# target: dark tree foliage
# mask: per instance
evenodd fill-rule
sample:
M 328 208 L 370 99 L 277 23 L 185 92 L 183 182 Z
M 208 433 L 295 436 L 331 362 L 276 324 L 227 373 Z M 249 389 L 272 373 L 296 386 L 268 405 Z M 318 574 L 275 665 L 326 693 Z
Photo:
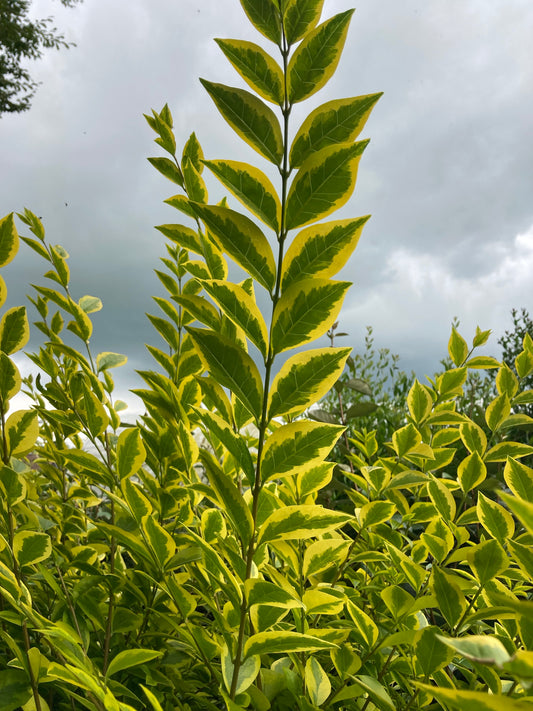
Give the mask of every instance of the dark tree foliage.
M 44 49 L 53 49 L 67 48 L 74 45 L 67 42 L 62 34 L 52 24 L 54 18 L 30 19 L 29 12 L 31 4 L 30 0 L 0 0 L 0 115 L 7 113 L 19 113 L 29 109 L 38 85 L 24 65 L 24 60 L 35 60 L 41 57 Z M 66 7 L 71 7 L 83 0 L 59 0 Z

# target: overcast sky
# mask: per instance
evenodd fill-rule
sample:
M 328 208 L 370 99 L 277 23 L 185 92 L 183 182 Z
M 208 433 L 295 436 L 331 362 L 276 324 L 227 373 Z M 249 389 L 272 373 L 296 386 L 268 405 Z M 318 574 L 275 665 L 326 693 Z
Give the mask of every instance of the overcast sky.
M 351 334 L 342 344 L 361 348 L 366 325 L 373 325 L 376 343 L 400 354 L 403 369 L 415 369 L 420 378 L 433 373 L 444 355 L 453 316 L 460 318 L 462 334 L 470 341 L 476 325 L 494 330 L 493 343 L 485 351 L 497 353 L 496 338 L 511 325 L 510 308 L 523 306 L 532 310 L 533 230 L 533 2 L 527 0 L 359 0 L 340 65 L 330 83 L 295 112 L 293 129 L 314 107 L 330 99 L 385 91 L 362 134 L 372 140 L 362 159 L 355 194 L 339 216 L 373 215 L 352 259 L 340 276 L 353 282 L 341 315 L 341 326 Z M 73 296 L 96 295 L 104 301 L 104 310 L 94 316 L 93 349 L 123 352 L 130 358 L 118 381 L 123 398 L 128 387 L 140 386 L 133 369 L 153 367 L 143 343 L 161 344 L 143 313 L 159 311 L 150 296 L 163 293 L 153 270 L 165 252 L 164 241 L 153 225 L 182 221 L 182 215 L 162 202 L 179 190 L 148 165 L 147 156 L 161 154 L 142 115 L 168 103 L 173 113 L 178 146 L 195 130 L 207 158 L 240 158 L 266 168 L 266 162 L 242 143 L 223 121 L 197 78 L 245 87 L 213 41 L 214 37 L 249 39 L 277 52 L 248 22 L 237 0 L 87 0 L 76 9 L 65 9 L 57 2 L 38 0 L 32 4 L 36 16 L 55 15 L 56 25 L 77 48 L 49 53 L 30 70 L 42 84 L 29 112 L 0 118 L 0 215 L 27 207 L 42 217 L 51 244 L 61 243 L 70 254 Z M 9 305 L 23 302 L 28 282 L 42 282 L 43 263 L 23 245 L 16 260 L 2 272 L 10 290 Z M 323 19 L 352 6 L 349 0 L 325 0 Z M 39 347 L 37 330 L 30 345 Z M 218 199 L 220 189 L 209 183 Z

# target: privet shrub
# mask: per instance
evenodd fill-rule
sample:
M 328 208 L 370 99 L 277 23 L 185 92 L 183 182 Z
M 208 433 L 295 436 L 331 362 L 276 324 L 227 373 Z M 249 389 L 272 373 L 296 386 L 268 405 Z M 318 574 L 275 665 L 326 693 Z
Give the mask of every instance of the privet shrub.
M 533 674 L 532 574 L 533 471 L 522 462 L 533 450 L 508 435 L 530 419 L 512 409 L 533 399 L 533 391 L 521 391 L 521 381 L 533 372 L 533 341 L 526 336 L 513 373 L 506 365 L 498 369 L 498 395 L 485 411 L 490 436 L 454 407 L 470 368 L 498 367 L 494 360 L 473 355 L 455 330 L 448 349 L 455 367 L 427 385 L 415 381 L 408 395 L 409 422 L 393 433 L 384 455 L 374 432 L 355 433 L 350 456 L 354 471 L 344 471 L 351 508 L 345 512 L 317 505 L 317 495 L 331 480 L 336 463 L 327 459 L 344 428 L 307 419 L 304 414 L 340 378 L 349 348 L 299 349 L 331 328 L 349 284 L 332 279 L 353 251 L 367 217 L 317 223 L 349 198 L 366 141 L 355 141 L 379 95 L 331 101 L 313 111 L 288 142 L 291 107 L 320 89 L 335 70 L 352 11 L 343 12 L 318 25 L 322 2 L 241 0 L 251 23 L 281 50 L 281 66 L 255 43 L 219 39 L 219 46 L 256 93 L 204 81 L 218 109 L 238 134 L 279 170 L 279 191 L 256 166 L 228 160 L 205 160 L 194 133 L 178 159 L 169 108 L 146 118 L 169 156 L 150 161 L 182 190 L 166 201 L 186 215 L 188 225 L 170 224 L 158 228 L 170 240 L 159 277 L 169 296 L 156 299 L 161 314 L 149 317 L 167 346 L 149 348 L 158 369 L 141 372 L 146 413 L 134 427 L 120 422 L 121 401 L 114 402 L 111 368 L 123 364 L 124 355 L 91 352 L 92 313 L 102 306 L 96 297 L 73 298 L 65 249 L 48 244 L 41 221 L 28 210 L 18 216 L 34 236 L 22 239 L 47 262 L 47 286 L 36 286 L 33 297 L 45 343 L 31 357 L 40 374 L 23 383 L 12 357 L 28 342 L 28 323 L 24 306 L 5 311 L 0 324 L 1 529 L 0 544 L 0 711 L 133 710 L 284 709 L 525 709 Z M 227 206 L 209 204 L 202 172 L 205 165 L 250 211 L 254 219 Z M 0 267 L 16 256 L 18 237 L 12 214 L 0 221 Z M 9 403 L 22 387 L 34 400 L 30 410 L 9 413 Z M 245 271 L 240 284 L 228 281 L 228 257 Z M 255 293 L 260 288 L 272 304 L 266 318 L 258 308 Z M 474 348 L 485 342 L 489 332 L 476 332 Z M 280 106 L 282 123 L 264 100 Z M 275 359 L 287 350 L 288 358 L 279 368 Z

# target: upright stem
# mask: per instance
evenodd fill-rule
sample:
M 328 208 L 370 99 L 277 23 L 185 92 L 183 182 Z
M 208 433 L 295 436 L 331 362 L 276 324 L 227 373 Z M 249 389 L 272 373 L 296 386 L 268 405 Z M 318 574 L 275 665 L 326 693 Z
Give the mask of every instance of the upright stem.
M 270 329 L 269 348 L 265 364 L 265 372 L 263 386 L 263 399 L 261 417 L 259 428 L 255 477 L 252 493 L 252 509 L 253 531 L 246 555 L 246 564 L 245 581 L 251 577 L 253 559 L 256 549 L 256 526 L 259 498 L 262 489 L 261 460 L 266 436 L 268 421 L 268 395 L 275 356 L 272 347 L 272 327 L 274 311 L 279 300 L 281 291 L 281 281 L 284 244 L 287 234 L 285 214 L 288 188 L 289 168 L 289 155 L 288 146 L 290 105 L 288 97 L 287 76 L 288 59 L 289 51 L 282 23 L 282 39 L 281 50 L 283 59 L 284 81 L 284 103 L 282 108 L 283 120 L 283 157 L 280 169 L 281 179 L 281 222 L 278 237 L 278 254 L 276 280 L 274 291 L 272 295 L 272 316 Z M 242 656 L 247 615 L 247 602 L 244 594 L 240 611 L 240 621 L 234 660 L 233 672 L 230 690 L 230 700 L 235 699 L 239 673 L 242 662 Z

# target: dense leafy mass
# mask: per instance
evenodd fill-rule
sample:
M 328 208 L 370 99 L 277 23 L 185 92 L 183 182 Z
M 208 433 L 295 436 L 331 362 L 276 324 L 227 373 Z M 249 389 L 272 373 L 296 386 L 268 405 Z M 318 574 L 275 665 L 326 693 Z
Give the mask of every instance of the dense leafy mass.
M 490 335 L 477 329 L 471 348 L 454 328 L 448 345 L 452 367 L 428 383 L 412 382 L 407 397 L 408 412 L 389 437 L 380 441 L 374 429 L 351 430 L 344 453 L 352 466 L 339 466 L 330 456 L 346 427 L 308 417 L 309 410 L 342 376 L 350 348 L 300 348 L 333 329 L 349 284 L 333 278 L 353 252 L 367 218 L 319 222 L 350 198 L 365 141 L 356 140 L 380 94 L 328 102 L 313 111 L 289 142 L 291 107 L 324 86 L 337 66 L 351 16 L 347 11 L 320 22 L 320 0 L 241 0 L 253 27 L 280 48 L 281 66 L 259 45 L 239 40 L 218 40 L 221 49 L 254 92 L 203 81 L 217 108 L 242 139 L 279 170 L 279 190 L 259 167 L 229 160 L 206 160 L 194 133 L 178 154 L 169 107 L 146 117 L 159 145 L 169 156 L 149 159 L 180 191 L 165 201 L 185 215 L 186 222 L 159 226 L 169 243 L 158 276 L 168 295 L 155 300 L 160 312 L 149 317 L 164 345 L 148 347 L 157 367 L 140 372 L 146 414 L 135 424 L 120 420 L 124 404 L 114 399 L 111 369 L 125 363 L 125 355 L 91 352 L 92 314 L 103 306 L 96 296 L 72 296 L 67 251 L 48 242 L 41 221 L 28 210 L 18 216 L 30 233 L 21 239 L 45 260 L 47 286 L 35 285 L 32 296 L 44 342 L 30 357 L 40 374 L 22 381 L 16 361 L 30 334 L 24 306 L 6 309 L 0 322 L 0 649 L 0 711 L 65 711 L 282 710 L 345 709 L 528 709 L 533 678 L 532 576 L 533 470 L 526 465 L 533 448 L 513 435 L 532 420 L 515 409 L 533 401 L 533 392 L 522 387 L 533 371 L 533 340 L 527 335 L 512 368 L 473 353 Z M 497 393 L 484 412 L 485 428 L 456 408 L 470 370 L 495 368 Z M 13 214 L 0 220 L 0 268 L 16 256 L 20 241 Z M 250 212 L 240 213 L 228 201 L 210 205 L 203 173 L 205 165 Z M 325 505 L 318 498 L 334 478 L 345 482 L 343 506 Z M 22 390 L 33 399 L 30 409 L 10 412 L 10 402 Z M 268 316 L 257 307 L 257 289 L 271 302 Z M 242 268 L 242 282 L 229 281 L 229 262 Z M 279 108 L 282 123 L 265 100 Z M 7 286 L 0 280 L 1 303 Z

